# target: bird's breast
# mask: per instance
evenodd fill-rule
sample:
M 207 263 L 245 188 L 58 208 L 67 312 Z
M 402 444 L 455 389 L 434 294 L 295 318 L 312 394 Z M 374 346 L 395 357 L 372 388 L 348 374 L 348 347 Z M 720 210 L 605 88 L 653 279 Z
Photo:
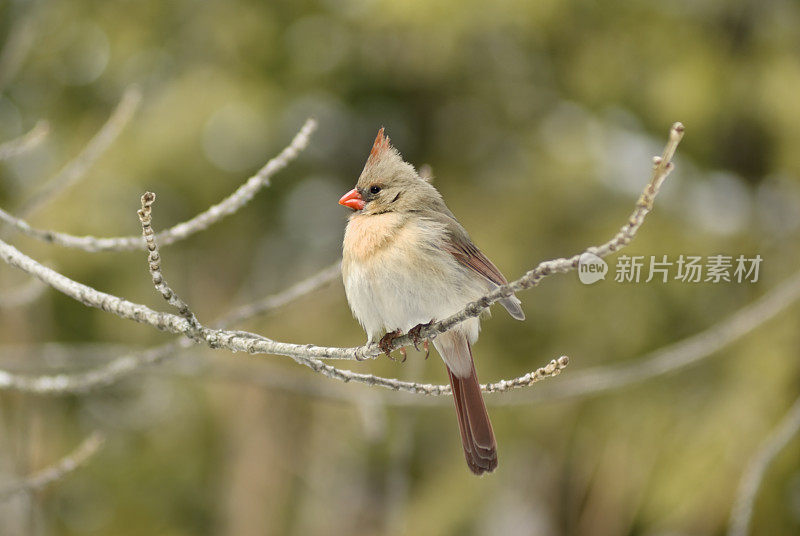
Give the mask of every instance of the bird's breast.
M 357 262 L 364 262 L 385 251 L 404 233 L 405 223 L 397 213 L 385 213 L 374 215 L 364 215 L 358 214 L 351 216 L 346 229 L 343 246 L 344 255 Z
M 405 330 L 435 318 L 441 319 L 458 310 L 475 296 L 481 295 L 482 289 L 472 278 L 466 277 L 465 271 L 441 245 L 445 229 L 441 224 L 420 218 L 403 221 L 387 214 L 351 218 L 345 234 L 342 271 L 346 293 L 353 312 L 373 339 L 377 331 Z

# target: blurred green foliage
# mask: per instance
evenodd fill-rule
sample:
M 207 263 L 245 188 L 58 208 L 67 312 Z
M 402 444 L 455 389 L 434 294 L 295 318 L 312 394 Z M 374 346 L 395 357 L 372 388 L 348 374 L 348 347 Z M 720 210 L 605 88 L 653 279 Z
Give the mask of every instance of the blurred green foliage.
M 574 254 L 613 235 L 625 221 L 674 120 L 687 125 L 676 169 L 628 255 L 761 255 L 764 259 L 758 283 L 615 283 L 612 276 L 594 286 L 582 286 L 574 274 L 553 277 L 521 296 L 529 320 L 518 324 L 499 311 L 486 323 L 475 351 L 482 380 L 515 377 L 565 353 L 573 363 L 550 388 L 579 368 L 624 362 L 709 327 L 770 289 L 798 268 L 800 214 L 800 3 L 787 1 L 606 1 L 395 2 L 371 0 L 275 2 L 239 1 L 7 1 L 0 4 L 0 44 L 19 34 L 31 44 L 0 92 L 0 141 L 19 136 L 44 117 L 53 131 L 39 148 L 0 166 L 0 206 L 13 212 L 93 136 L 129 84 L 141 85 L 143 106 L 120 138 L 81 182 L 31 220 L 38 227 L 103 236 L 138 234 L 138 196 L 147 189 L 159 193 L 153 220 L 157 229 L 185 220 L 225 196 L 285 145 L 309 115 L 321 122 L 309 149 L 241 212 L 163 252 L 166 278 L 205 322 L 233 306 L 280 289 L 336 259 L 346 216 L 335 200 L 354 183 L 380 125 L 410 163 L 432 166 L 435 183 L 476 242 L 511 279 L 541 260 Z M 24 534 L 722 534 L 743 467 L 798 394 L 800 333 L 797 307 L 691 369 L 600 396 L 490 408 L 500 447 L 500 469 L 479 480 L 466 470 L 450 405 L 386 406 L 383 392 L 344 385 L 354 402 L 259 386 L 258 377 L 291 374 L 312 390 L 327 381 L 280 357 L 241 357 L 200 349 L 95 394 L 54 398 L 0 392 L 0 475 L 9 480 L 56 460 L 96 427 L 110 434 L 106 448 L 89 466 L 39 494 L 0 506 L 0 531 Z M 94 310 L 51 291 L 24 309 L 0 310 L 0 368 L 21 371 L 80 370 L 111 359 L 123 350 L 99 345 L 153 346 L 169 336 Z M 143 253 L 92 254 L 61 250 L 13 234 L 11 243 L 80 282 L 158 308 L 166 307 L 151 287 Z M 337 283 L 245 327 L 280 340 L 356 346 L 365 340 Z M 772 464 L 756 503 L 754 534 L 800 533 L 800 451 L 797 438 Z M 404 365 L 382 359 L 353 367 L 379 374 L 442 383 L 447 379 L 437 357 L 424 362 L 413 351 Z M 42 357 L 41 342 L 81 345 L 70 360 Z M 2 264 L 0 282 L 6 289 L 27 280 Z M 235 371 L 236 381 L 215 373 L 220 366 Z

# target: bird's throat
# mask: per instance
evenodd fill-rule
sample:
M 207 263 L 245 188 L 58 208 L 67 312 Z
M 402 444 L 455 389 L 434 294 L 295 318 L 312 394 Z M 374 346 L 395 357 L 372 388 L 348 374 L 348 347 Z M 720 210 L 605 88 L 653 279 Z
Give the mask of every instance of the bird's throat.
M 363 261 L 379 253 L 392 245 L 400 233 L 404 230 L 406 219 L 398 213 L 392 212 L 378 214 L 353 214 L 350 218 L 345 232 L 344 243 L 344 253 L 356 260 Z

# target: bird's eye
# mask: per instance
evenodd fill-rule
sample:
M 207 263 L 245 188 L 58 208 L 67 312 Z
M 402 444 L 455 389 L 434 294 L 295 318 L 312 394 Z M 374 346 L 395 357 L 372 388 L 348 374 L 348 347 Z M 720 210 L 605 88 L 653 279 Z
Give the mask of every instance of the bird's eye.
M 371 186 L 369 191 L 370 191 L 371 194 L 377 194 L 381 191 L 381 187 L 379 186 Z

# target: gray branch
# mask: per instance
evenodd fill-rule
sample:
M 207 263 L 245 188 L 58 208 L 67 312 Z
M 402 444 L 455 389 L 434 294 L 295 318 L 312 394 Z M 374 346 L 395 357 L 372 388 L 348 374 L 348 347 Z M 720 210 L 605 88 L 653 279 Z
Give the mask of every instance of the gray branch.
M 40 119 L 31 130 L 19 137 L 0 144 L 0 161 L 5 160 L 32 150 L 44 140 L 48 134 L 50 129 L 48 122 Z
M 0 369 L 0 390 L 4 389 L 43 395 L 58 395 L 84 393 L 114 384 L 126 377 L 146 367 L 157 364 L 176 353 L 182 348 L 193 346 L 187 337 L 183 338 L 145 350 L 127 353 L 114 359 L 108 363 L 85 372 L 33 376 L 8 372 Z
M 143 235 L 149 252 L 148 259 L 148 266 L 154 286 L 168 304 L 177 309 L 179 314 L 191 325 L 191 333 L 186 334 L 194 339 L 198 337 L 202 328 L 194 314 L 186 303 L 173 290 L 167 283 L 163 276 L 161 269 L 161 258 L 152 227 L 152 205 L 157 197 L 151 192 L 146 192 L 141 198 L 141 208 L 138 213 Z
M 74 450 L 56 463 L 41 470 L 19 481 L 0 486 L 0 501 L 6 500 L 20 493 L 37 491 L 63 478 L 84 464 L 96 454 L 102 446 L 105 440 L 103 434 L 95 432 L 90 435 Z
M 205 229 L 224 218 L 236 212 L 248 203 L 260 190 L 269 185 L 271 177 L 290 163 L 307 147 L 310 136 L 318 125 L 314 119 L 308 119 L 289 145 L 276 156 L 267 162 L 255 175 L 251 177 L 234 192 L 225 199 L 189 220 L 178 224 L 157 234 L 156 238 L 162 246 L 177 242 Z M 34 228 L 26 221 L 0 209 L 0 220 L 29 236 L 42 241 L 65 247 L 80 249 L 88 252 L 111 251 L 130 251 L 147 249 L 145 243 L 141 236 L 109 237 L 81 236 Z

